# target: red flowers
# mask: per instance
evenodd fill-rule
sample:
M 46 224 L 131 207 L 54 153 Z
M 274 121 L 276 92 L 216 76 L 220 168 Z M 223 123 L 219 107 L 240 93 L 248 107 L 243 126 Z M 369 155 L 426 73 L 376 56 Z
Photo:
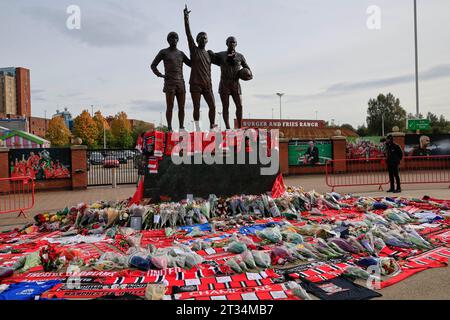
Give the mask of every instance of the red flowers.
M 54 246 L 50 245 L 48 246 L 43 247 L 40 251 L 40 255 L 41 263 L 44 269 L 44 271 L 48 272 L 57 270 L 59 266 L 62 262 L 60 259 L 61 254 Z
M 129 245 L 126 239 L 127 238 L 120 234 L 117 234 L 114 239 L 114 245 L 122 251 L 125 252 L 129 249 Z
M 48 219 L 44 214 L 40 214 L 36 216 L 35 219 L 38 224 L 42 224 L 47 222 L 48 220 Z

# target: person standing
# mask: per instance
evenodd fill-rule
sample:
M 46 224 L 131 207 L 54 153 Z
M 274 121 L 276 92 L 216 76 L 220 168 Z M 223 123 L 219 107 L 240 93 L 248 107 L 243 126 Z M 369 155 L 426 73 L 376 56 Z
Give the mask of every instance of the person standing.
M 385 147 L 386 153 L 387 163 L 389 175 L 390 185 L 390 189 L 386 192 L 401 193 L 401 183 L 399 173 L 399 167 L 400 163 L 403 158 L 403 152 L 400 146 L 393 141 L 393 135 L 388 135 L 386 139 L 386 149 Z M 395 182 L 397 186 L 395 189 Z

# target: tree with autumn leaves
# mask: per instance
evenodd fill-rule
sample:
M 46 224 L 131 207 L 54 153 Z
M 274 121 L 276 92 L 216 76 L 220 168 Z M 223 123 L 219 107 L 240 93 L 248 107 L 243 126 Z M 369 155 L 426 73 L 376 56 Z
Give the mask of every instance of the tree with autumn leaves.
M 87 110 L 85 110 L 77 117 L 74 120 L 73 134 L 83 140 L 83 144 L 88 146 L 90 148 L 104 148 L 104 137 L 106 137 L 106 147 L 109 148 L 113 147 L 118 148 L 132 148 L 134 144 L 132 136 L 132 131 L 131 124 L 125 112 L 118 113 L 110 122 L 104 117 L 100 111 L 97 111 L 93 118 Z
M 79 116 L 74 119 L 73 130 L 73 134 L 77 137 L 81 138 L 83 142 L 82 143 L 90 148 L 94 148 L 98 147 L 97 142 L 98 137 L 99 133 L 98 129 L 97 124 L 86 109 Z
M 132 136 L 132 131 L 131 124 L 125 112 L 119 112 L 114 118 L 111 123 L 111 132 L 114 138 L 113 145 L 118 148 L 129 148 L 133 147 L 134 143 Z
M 52 146 L 57 147 L 64 147 L 70 145 L 70 139 L 72 135 L 69 129 L 66 125 L 62 117 L 55 117 L 49 121 L 47 130 L 45 138 L 50 141 Z
M 96 140 L 97 142 L 97 146 L 100 147 L 105 147 L 106 143 L 106 147 L 110 146 L 114 143 L 114 138 L 111 132 L 111 129 L 109 124 L 106 118 L 102 115 L 101 111 L 97 111 L 94 116 L 93 119 L 95 121 L 98 132 L 98 135 Z

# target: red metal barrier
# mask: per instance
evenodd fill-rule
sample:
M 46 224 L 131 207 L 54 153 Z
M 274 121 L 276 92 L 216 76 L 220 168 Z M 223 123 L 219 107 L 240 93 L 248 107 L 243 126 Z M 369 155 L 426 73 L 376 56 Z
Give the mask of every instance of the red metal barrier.
M 331 160 L 326 163 L 326 184 L 334 190 L 338 187 L 367 186 L 373 185 L 379 187 L 379 191 L 383 189 L 383 185 L 389 185 L 389 177 L 387 171 L 386 160 L 383 158 L 370 158 L 366 159 L 353 159 Z M 402 184 L 427 184 L 450 183 L 450 156 L 423 156 L 419 157 L 405 157 L 400 166 L 400 176 Z
M 379 187 L 379 190 L 382 190 L 382 186 L 389 183 L 389 178 L 385 161 L 383 158 L 368 158 L 366 159 L 353 159 L 331 160 L 326 162 L 326 183 L 334 191 L 336 187 L 367 186 L 373 185 Z
M 35 183 L 32 177 L 15 177 L 11 178 L 0 178 L 0 214 L 5 214 L 10 213 L 19 212 L 18 216 L 22 216 L 27 217 L 25 211 L 29 210 L 33 208 L 35 203 L 35 197 L 34 193 L 35 189 Z
M 426 156 L 406 157 L 400 168 L 400 175 L 402 184 L 419 184 L 442 183 L 450 183 L 450 155 L 445 155 L 443 156 Z

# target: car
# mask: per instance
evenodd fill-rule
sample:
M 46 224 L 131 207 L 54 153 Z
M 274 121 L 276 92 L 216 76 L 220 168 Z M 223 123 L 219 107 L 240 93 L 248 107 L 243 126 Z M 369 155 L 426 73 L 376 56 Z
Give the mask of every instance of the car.
M 104 156 L 99 152 L 93 152 L 92 154 L 91 152 L 89 159 L 91 164 L 94 165 L 100 165 L 104 163 Z
M 125 150 L 124 153 L 128 160 L 133 159 L 137 152 L 132 150 Z
M 127 162 L 128 161 L 126 156 L 123 151 L 119 150 L 109 150 L 104 152 L 105 156 L 106 157 L 110 156 L 114 158 L 119 161 L 120 164 L 126 164 Z
M 103 167 L 106 168 L 116 168 L 120 167 L 120 165 L 119 160 L 115 159 L 117 158 L 113 156 L 108 156 L 104 158 Z
M 120 164 L 126 164 L 128 160 L 127 156 L 126 156 L 125 152 L 121 151 L 117 151 L 115 154 L 116 159 L 118 160 Z

